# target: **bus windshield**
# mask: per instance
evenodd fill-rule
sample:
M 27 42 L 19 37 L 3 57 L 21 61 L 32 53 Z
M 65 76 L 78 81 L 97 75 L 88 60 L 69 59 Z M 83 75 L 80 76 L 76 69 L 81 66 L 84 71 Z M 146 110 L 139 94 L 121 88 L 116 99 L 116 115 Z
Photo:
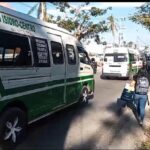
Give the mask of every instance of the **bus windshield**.
M 127 54 L 119 53 L 111 53 L 109 54 L 105 54 L 105 60 L 103 61 L 107 61 L 118 62 L 127 62 Z

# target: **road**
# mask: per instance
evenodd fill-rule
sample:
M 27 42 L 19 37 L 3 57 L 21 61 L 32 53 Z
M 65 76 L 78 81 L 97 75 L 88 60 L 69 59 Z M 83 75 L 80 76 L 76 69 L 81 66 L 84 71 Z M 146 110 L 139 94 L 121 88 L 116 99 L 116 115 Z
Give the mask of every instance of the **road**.
M 119 97 L 126 82 L 126 80 L 122 80 L 114 79 L 104 80 L 100 79 L 100 73 L 98 72 L 95 76 L 96 85 L 95 88 L 95 97 L 89 104 L 85 106 L 81 105 L 75 105 L 65 110 L 56 113 L 49 117 L 43 119 L 29 126 L 28 133 L 27 137 L 22 144 L 18 145 L 17 150 L 30 149 L 39 149 L 37 150 L 52 149 L 132 149 L 136 147 L 140 143 L 139 141 L 144 139 L 144 132 L 137 123 L 131 111 L 127 108 L 125 112 L 122 116 L 118 117 L 116 114 L 116 99 Z

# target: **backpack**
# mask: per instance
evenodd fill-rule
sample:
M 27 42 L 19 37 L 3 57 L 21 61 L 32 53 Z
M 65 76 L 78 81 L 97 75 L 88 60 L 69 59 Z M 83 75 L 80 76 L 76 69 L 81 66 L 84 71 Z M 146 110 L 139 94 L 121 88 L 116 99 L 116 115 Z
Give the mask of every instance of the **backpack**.
M 149 82 L 147 78 L 145 77 L 141 77 L 137 79 L 136 89 L 136 93 L 145 94 L 147 94 L 149 86 Z

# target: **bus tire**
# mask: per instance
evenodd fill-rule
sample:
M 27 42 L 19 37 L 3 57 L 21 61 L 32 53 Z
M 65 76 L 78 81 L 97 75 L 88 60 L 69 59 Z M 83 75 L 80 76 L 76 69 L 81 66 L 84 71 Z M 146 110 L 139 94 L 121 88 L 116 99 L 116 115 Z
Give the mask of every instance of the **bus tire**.
M 88 104 L 89 102 L 88 97 L 89 91 L 87 87 L 88 86 L 84 86 L 81 92 L 80 101 L 82 104 Z
M 101 79 L 105 79 L 105 77 L 102 73 L 100 76 Z
M 27 118 L 25 112 L 21 110 L 22 109 L 15 107 L 11 107 L 13 108 L 9 108 L 1 115 L 0 120 L 0 143 L 4 149 L 12 149 L 16 147 L 24 138 L 26 134 L 27 122 Z

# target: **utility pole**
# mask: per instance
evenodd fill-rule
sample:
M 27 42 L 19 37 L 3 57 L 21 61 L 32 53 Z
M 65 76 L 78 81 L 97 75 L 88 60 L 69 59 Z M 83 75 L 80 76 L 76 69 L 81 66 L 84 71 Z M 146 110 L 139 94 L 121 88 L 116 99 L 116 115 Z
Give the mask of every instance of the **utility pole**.
M 40 4 L 38 12 L 38 18 L 44 21 L 46 21 L 47 17 L 46 19 L 47 12 L 46 14 L 46 2 L 40 2 L 39 6 Z
M 118 39 L 119 46 L 123 46 L 123 42 L 124 38 L 123 31 L 120 31 L 126 29 L 123 24 L 123 21 L 125 21 L 125 17 L 123 17 L 119 18 L 119 19 L 121 23 L 119 23 L 119 31 L 120 29 Z

